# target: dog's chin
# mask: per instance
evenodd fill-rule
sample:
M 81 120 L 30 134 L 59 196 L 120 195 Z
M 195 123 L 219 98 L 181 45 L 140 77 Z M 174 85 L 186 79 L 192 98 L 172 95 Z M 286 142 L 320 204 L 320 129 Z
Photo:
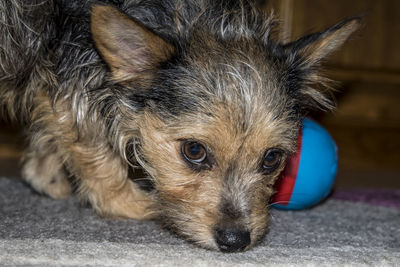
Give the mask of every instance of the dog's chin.
M 249 225 L 258 225 L 252 229 L 249 229 L 249 226 L 243 227 L 247 230 L 242 232 L 240 228 L 235 228 L 239 234 L 230 232 L 228 230 L 224 237 L 218 236 L 218 227 L 215 225 L 223 225 L 223 223 L 219 223 L 210 225 L 201 224 L 195 221 L 189 221 L 173 220 L 177 218 L 165 218 L 165 216 L 163 221 L 165 228 L 175 234 L 179 237 L 184 239 L 195 246 L 209 250 L 227 253 L 232 253 L 243 252 L 251 249 L 262 241 L 267 231 L 267 219 L 261 227 L 260 223 L 253 222 Z M 249 240 L 239 241 L 242 244 L 236 244 L 228 243 L 234 240 L 243 239 L 243 233 L 248 232 L 249 236 L 244 238 Z

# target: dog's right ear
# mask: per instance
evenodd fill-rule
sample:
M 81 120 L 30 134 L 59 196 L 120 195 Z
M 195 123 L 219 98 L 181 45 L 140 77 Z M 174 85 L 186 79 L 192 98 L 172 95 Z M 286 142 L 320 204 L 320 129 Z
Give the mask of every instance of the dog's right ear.
M 112 71 L 113 79 L 118 82 L 127 83 L 134 81 L 150 78 L 158 66 L 169 59 L 174 53 L 174 47 L 160 37 L 133 20 L 115 8 L 110 6 L 95 5 L 92 9 L 91 18 L 91 30 L 94 41 L 98 50 Z

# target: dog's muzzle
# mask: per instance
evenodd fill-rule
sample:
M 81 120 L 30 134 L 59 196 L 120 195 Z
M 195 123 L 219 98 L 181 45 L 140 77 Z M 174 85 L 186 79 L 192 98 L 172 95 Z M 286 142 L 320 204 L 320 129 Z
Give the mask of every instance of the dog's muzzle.
M 250 232 L 246 230 L 239 229 L 233 228 L 216 228 L 214 232 L 214 236 L 217 244 L 219 248 L 222 252 L 235 252 L 242 251 L 251 243 Z

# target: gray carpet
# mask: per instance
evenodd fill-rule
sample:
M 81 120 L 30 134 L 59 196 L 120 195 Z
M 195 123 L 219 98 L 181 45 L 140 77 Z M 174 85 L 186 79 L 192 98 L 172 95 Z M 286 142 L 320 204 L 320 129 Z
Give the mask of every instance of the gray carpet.
M 58 266 L 62 265 L 97 266 L 144 266 L 148 265 L 167 266 L 222 266 L 243 265 L 247 266 L 284 265 L 336 266 L 341 265 L 379 265 L 400 266 L 400 209 L 334 199 L 329 200 L 313 209 L 295 212 L 274 210 L 270 231 L 263 242 L 252 250 L 243 253 L 225 254 L 197 248 L 163 230 L 155 222 L 141 222 L 130 220 L 115 220 L 100 218 L 89 208 L 83 206 L 75 199 L 56 201 L 37 194 L 16 179 L 0 178 L 0 265 L 19 265 Z

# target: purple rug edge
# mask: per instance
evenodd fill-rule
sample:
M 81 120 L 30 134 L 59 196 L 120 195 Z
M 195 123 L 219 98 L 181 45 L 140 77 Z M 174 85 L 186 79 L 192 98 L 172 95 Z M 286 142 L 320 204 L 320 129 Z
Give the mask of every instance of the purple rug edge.
M 331 196 L 334 199 L 355 202 L 359 202 L 376 206 L 381 206 L 391 208 L 395 208 L 400 209 L 400 189 L 391 189 L 334 189 L 334 190 Z

